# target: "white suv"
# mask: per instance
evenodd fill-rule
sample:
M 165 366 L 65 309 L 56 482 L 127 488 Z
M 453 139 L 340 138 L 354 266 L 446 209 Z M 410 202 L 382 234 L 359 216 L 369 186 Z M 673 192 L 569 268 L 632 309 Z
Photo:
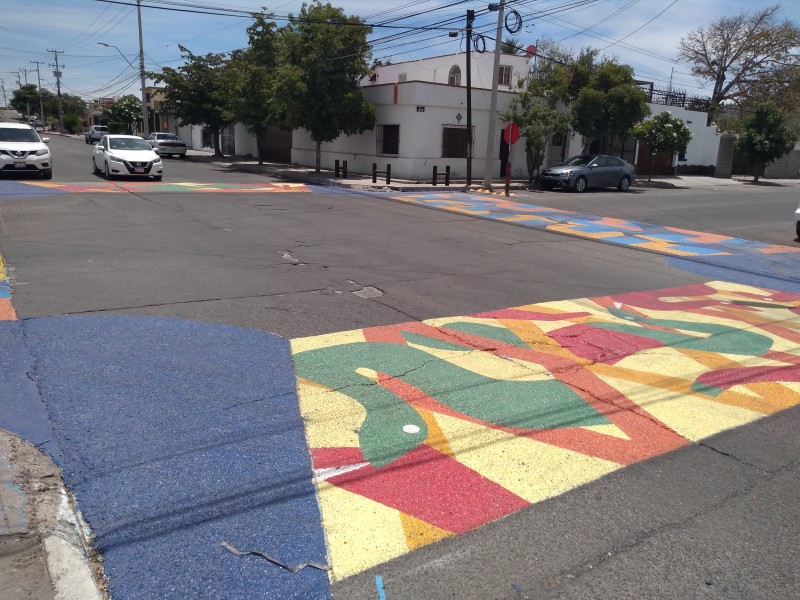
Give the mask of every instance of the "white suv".
M 52 179 L 52 158 L 50 150 L 46 145 L 50 138 L 42 138 L 29 124 L 0 122 L 0 173 L 4 174 L 13 173 L 40 173 L 43 179 Z

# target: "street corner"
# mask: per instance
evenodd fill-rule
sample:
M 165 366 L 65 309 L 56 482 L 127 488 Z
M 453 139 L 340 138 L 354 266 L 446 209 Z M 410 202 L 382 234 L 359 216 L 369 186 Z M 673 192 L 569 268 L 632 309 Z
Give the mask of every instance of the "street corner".
M 299 411 L 289 342 L 279 336 L 235 327 L 168 318 L 111 316 L 107 317 L 48 317 L 7 323 L 7 335 L 25 336 L 24 352 L 36 359 L 36 369 L 26 371 L 22 357 L 15 372 L 34 372 L 27 396 L 30 411 L 43 405 L 59 450 L 55 458 L 101 553 L 111 597 L 166 597 L 179 588 L 181 595 L 214 598 L 248 598 L 256 588 L 279 598 L 326 598 L 330 596 L 325 543 L 312 481 L 311 466 Z M 314 563 L 295 572 L 287 568 Z
M 529 305 L 471 315 L 357 330 L 292 340 L 299 396 L 332 567 L 331 578 L 335 582 L 444 538 L 458 535 L 634 463 L 663 454 L 800 403 L 800 296 L 719 281 L 678 288 Z

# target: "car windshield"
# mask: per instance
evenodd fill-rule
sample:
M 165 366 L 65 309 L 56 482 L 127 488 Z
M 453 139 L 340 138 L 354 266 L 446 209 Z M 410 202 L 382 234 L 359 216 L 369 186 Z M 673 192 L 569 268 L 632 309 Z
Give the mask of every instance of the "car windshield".
M 152 150 L 149 144 L 144 139 L 138 138 L 110 138 L 109 143 L 110 149 L 117 150 L 145 150 L 150 151 Z
M 589 164 L 597 156 L 593 155 L 578 155 L 570 158 L 561 164 L 564 166 L 584 166 Z
M 160 138 L 158 139 L 169 140 L 178 140 L 177 136 L 173 134 L 163 134 L 158 136 Z
M 104 126 L 95 126 L 94 129 L 95 131 L 104 132 L 108 131 L 108 127 Z
M 33 129 L 28 127 L 24 128 L 18 128 L 2 127 L 0 130 L 0 141 L 7 142 L 39 142 L 40 140 L 37 134 Z

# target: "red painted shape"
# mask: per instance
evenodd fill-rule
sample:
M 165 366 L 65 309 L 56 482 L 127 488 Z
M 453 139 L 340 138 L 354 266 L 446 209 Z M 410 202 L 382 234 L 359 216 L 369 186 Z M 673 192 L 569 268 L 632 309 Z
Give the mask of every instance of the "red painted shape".
M 462 534 L 531 504 L 455 460 L 427 446 L 423 445 L 386 466 L 379 468 L 369 466 L 328 479 L 329 483 L 397 510 L 447 531 Z
M 613 364 L 626 357 L 640 351 L 665 346 L 656 340 L 640 336 L 597 328 L 582 324 L 577 324 L 552 331 L 548 335 L 560 345 L 581 358 L 605 364 Z
M 333 468 L 358 464 L 366 462 L 359 447 L 336 447 L 330 448 L 326 447 L 324 448 L 312 448 L 310 451 L 314 469 Z
M 800 366 L 795 365 L 787 366 L 765 366 L 722 369 L 705 373 L 697 378 L 697 382 L 722 389 L 728 389 L 736 385 L 760 382 L 800 382 Z
M 547 313 L 535 312 L 511 308 L 493 311 L 489 311 L 472 315 L 477 318 L 505 319 L 520 320 L 555 321 L 591 316 L 591 313 L 585 312 L 557 313 Z

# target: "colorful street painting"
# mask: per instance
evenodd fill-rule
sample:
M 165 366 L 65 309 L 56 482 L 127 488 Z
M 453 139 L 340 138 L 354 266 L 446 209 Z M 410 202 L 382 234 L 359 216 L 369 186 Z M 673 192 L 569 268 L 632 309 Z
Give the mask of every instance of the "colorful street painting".
M 499 197 L 468 194 L 438 193 L 395 195 L 394 200 L 495 220 L 514 223 L 534 228 L 643 249 L 680 257 L 705 257 L 738 255 L 759 256 L 788 255 L 800 261 L 800 248 L 771 244 L 727 236 L 608 217 L 597 216 L 521 203 Z
M 0 255 L 0 321 L 7 320 L 16 320 L 16 314 L 11 302 L 10 288 L 6 265 L 2 255 Z
M 301 183 L 262 182 L 256 183 L 209 183 L 187 182 L 125 181 L 119 180 L 115 181 L 97 180 L 99 181 L 65 183 L 48 181 L 20 181 L 15 183 L 51 193 L 207 193 L 270 193 L 279 192 L 283 193 L 304 192 L 310 191 L 306 185 Z
M 719 281 L 676 288 L 520 306 L 471 315 L 376 327 L 292 340 L 301 414 L 305 423 L 334 581 L 450 536 L 456 536 L 636 462 L 654 457 L 800 403 L 800 295 Z

